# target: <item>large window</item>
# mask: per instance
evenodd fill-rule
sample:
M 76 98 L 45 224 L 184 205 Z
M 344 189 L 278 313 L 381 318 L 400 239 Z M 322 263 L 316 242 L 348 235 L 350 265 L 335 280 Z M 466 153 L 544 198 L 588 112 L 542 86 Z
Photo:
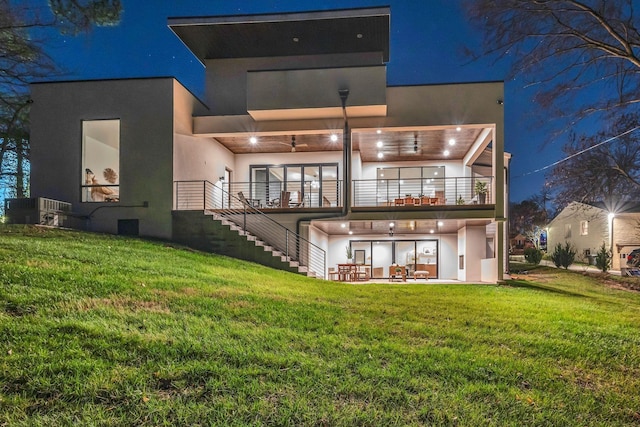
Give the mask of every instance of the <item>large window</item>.
M 276 165 L 251 165 L 251 184 L 251 198 L 267 201 L 267 206 L 272 205 L 274 200 L 280 200 L 283 192 L 289 192 L 290 202 L 295 207 L 322 207 L 339 206 L 340 194 L 338 175 L 338 164 L 332 163 L 330 164 L 298 164 Z
M 379 241 L 367 240 L 352 240 L 349 243 L 354 251 L 359 250 L 364 252 L 364 265 L 371 268 L 371 277 L 376 278 L 386 278 L 389 274 L 389 267 L 395 264 L 406 266 L 409 277 L 413 277 L 415 271 L 427 271 L 428 277 L 436 278 L 438 274 L 438 240 L 383 240 Z
M 120 165 L 119 161 L 120 145 L 120 120 L 97 120 L 93 121 L 82 121 L 82 172 L 81 181 L 83 202 L 119 202 L 119 193 Z
M 444 166 L 427 166 L 423 167 L 399 167 L 377 168 L 377 194 L 378 200 L 390 200 L 397 197 L 410 196 L 416 197 L 420 196 L 433 197 L 440 197 L 444 198 L 445 182 L 445 170 Z

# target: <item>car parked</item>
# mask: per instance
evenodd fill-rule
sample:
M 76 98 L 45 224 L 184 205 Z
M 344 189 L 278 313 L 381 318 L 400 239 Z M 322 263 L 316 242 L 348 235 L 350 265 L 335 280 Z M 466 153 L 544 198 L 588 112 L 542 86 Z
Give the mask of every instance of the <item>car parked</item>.
M 627 259 L 627 266 L 630 267 L 640 267 L 640 248 L 636 249 L 635 249 L 628 254 Z

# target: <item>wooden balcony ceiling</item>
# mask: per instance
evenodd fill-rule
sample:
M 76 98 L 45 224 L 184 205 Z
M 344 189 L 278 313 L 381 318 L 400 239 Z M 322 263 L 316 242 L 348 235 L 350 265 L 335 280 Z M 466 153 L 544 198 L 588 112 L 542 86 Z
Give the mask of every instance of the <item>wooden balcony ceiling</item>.
M 353 232 L 350 237 L 354 238 L 359 235 L 379 235 L 389 237 L 390 223 L 394 223 L 394 238 L 399 238 L 400 235 L 415 234 L 425 235 L 448 234 L 457 233 L 458 229 L 466 225 L 483 226 L 489 224 L 489 220 L 473 220 L 469 221 L 451 220 L 411 220 L 357 221 L 313 221 L 313 225 L 329 235 L 349 235 L 349 231 Z M 438 223 L 443 224 L 438 227 Z
M 482 127 L 462 126 L 458 132 L 455 127 L 439 128 L 424 128 L 408 130 L 400 130 L 384 129 L 378 134 L 376 130 L 355 130 L 352 134 L 352 147 L 354 151 L 360 151 L 362 160 L 366 162 L 388 161 L 403 161 L 416 160 L 420 161 L 437 160 L 453 160 L 462 159 L 482 132 Z M 295 136 L 295 152 L 309 152 L 342 151 L 342 136 L 339 132 L 337 141 L 331 141 L 331 133 L 321 133 L 256 136 L 257 142 L 252 144 L 247 135 L 214 138 L 235 154 L 260 153 L 287 153 L 292 151 L 292 137 Z M 383 158 L 378 158 L 378 153 L 383 153 Z M 455 139 L 455 144 L 450 144 L 451 139 Z M 446 150 L 450 151 L 448 155 L 444 154 Z M 378 147 L 379 140 L 383 146 Z

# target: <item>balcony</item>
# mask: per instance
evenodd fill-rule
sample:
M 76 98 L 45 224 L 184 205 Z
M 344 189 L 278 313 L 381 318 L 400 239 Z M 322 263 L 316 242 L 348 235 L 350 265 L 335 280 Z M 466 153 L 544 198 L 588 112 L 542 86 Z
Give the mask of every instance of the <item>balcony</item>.
M 343 197 L 343 182 L 339 180 L 324 181 L 320 182 L 298 181 L 276 182 L 234 182 L 215 185 L 207 181 L 179 181 L 175 182 L 176 210 L 193 210 L 241 208 L 243 203 L 260 210 L 300 210 L 341 208 Z M 383 180 L 353 180 L 352 185 L 352 207 L 366 208 L 379 207 L 391 209 L 439 209 L 445 206 L 478 205 L 489 205 L 495 203 L 491 192 L 493 177 L 453 177 L 451 178 L 430 178 Z M 475 190 L 480 187 L 486 188 L 486 193 L 480 194 Z M 224 193 L 235 197 L 224 196 Z

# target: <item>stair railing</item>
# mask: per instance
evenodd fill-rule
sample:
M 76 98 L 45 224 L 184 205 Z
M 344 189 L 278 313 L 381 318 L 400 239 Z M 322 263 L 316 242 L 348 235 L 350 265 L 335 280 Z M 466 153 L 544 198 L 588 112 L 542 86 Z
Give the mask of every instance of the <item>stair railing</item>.
M 290 260 L 295 262 L 326 279 L 326 251 L 281 224 L 252 205 L 250 200 L 240 198 L 230 193 L 220 185 L 213 184 L 206 181 L 176 181 L 176 210 L 201 210 L 212 213 L 233 223 L 244 231 L 254 236 L 281 253 Z

